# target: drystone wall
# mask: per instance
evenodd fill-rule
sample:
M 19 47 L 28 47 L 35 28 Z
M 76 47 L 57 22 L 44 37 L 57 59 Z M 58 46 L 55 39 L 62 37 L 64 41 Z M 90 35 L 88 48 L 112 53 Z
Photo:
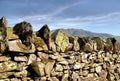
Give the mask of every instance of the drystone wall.
M 113 38 L 111 38 L 104 40 L 98 37 L 91 38 L 85 37 L 84 38 L 78 37 L 74 37 L 66 35 L 65 33 L 60 30 L 56 30 L 51 36 L 50 28 L 46 25 L 43 26 L 39 31 L 35 32 L 32 29 L 32 25 L 29 23 L 24 21 L 15 25 L 13 28 L 7 28 L 7 22 L 4 16 L 0 21 L 0 81 L 120 81 L 120 54 L 118 50 L 116 52 L 115 46 L 116 40 Z

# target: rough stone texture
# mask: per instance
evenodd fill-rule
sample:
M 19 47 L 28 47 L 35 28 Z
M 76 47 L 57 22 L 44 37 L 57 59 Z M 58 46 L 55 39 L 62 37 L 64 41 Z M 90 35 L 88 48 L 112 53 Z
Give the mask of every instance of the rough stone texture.
M 0 72 L 6 72 L 11 71 L 17 69 L 17 63 L 11 61 L 7 61 L 7 62 L 0 63 Z
M 7 46 L 7 21 L 5 17 L 2 17 L 0 20 L 0 52 L 2 52 L 2 53 L 6 50 Z
M 45 64 L 40 62 L 34 61 L 31 65 L 34 70 L 37 74 L 37 75 L 42 76 L 46 75 L 45 74 L 44 67 L 45 69 Z
M 49 49 L 51 49 L 50 45 L 51 41 L 51 37 L 50 30 L 47 24 L 46 24 L 37 32 L 37 36 L 42 38 L 48 46 Z
M 33 34 L 31 43 L 30 40 L 31 46 L 26 46 L 24 43 L 26 42 L 21 42 L 20 38 L 13 37 L 9 38 L 6 39 L 9 40 L 5 42 L 7 42 L 8 49 L 7 49 L 3 52 L 0 53 L 0 81 L 120 81 L 120 54 L 119 49 L 117 52 L 115 47 L 116 43 L 117 42 L 113 39 L 115 38 L 109 38 L 107 39 L 108 41 L 102 39 L 98 37 L 92 38 L 92 39 L 88 37 L 74 37 L 68 36 L 64 33 L 62 31 L 58 30 L 54 33 L 52 34 L 53 38 L 50 42 L 49 39 L 50 35 L 49 28 L 46 28 L 48 29 L 44 31 L 48 31 L 47 33 L 43 32 L 43 37 L 38 37 L 35 31 Z M 13 33 L 14 32 L 10 29 L 9 33 Z M 28 25 L 25 26 L 26 23 L 25 22 L 24 27 L 28 26 L 29 29 L 29 23 Z M 1 35 L 0 33 L 0 37 L 4 37 Z M 50 49 L 49 46 L 49 42 L 50 44 Z M 4 21 L 3 24 L 5 24 Z M 38 32 L 41 33 L 41 32 L 42 31 Z M 6 25 L 1 25 L 4 26 Z
M 13 33 L 19 36 L 19 37 L 23 44 L 25 44 L 27 46 L 31 46 L 32 38 L 33 34 L 32 25 L 29 23 L 25 21 L 21 22 L 15 25 L 13 29 Z
M 67 35 L 63 32 L 61 30 L 57 30 L 52 34 L 52 38 L 54 38 L 56 44 L 60 47 L 61 51 L 61 52 L 65 52 L 66 47 L 69 45 L 69 39 Z
M 14 52 L 20 52 L 27 53 L 31 53 L 35 52 L 35 49 L 33 45 L 33 50 L 28 47 L 26 47 L 23 43 L 22 45 L 21 40 L 11 40 L 13 41 L 8 41 L 8 47 L 9 51 Z

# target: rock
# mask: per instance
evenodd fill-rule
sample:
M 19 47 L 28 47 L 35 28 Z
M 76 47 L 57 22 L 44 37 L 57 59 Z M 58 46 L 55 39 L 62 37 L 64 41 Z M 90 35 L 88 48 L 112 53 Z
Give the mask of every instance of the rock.
M 27 62 L 19 62 L 21 63 L 17 63 L 17 69 L 15 70 L 22 71 L 28 68 L 27 64 L 25 63 Z
M 99 37 L 93 37 L 92 40 L 96 42 L 97 46 L 97 50 L 104 50 L 105 42 Z
M 39 37 L 34 37 L 34 41 L 33 39 L 35 47 L 37 50 L 38 51 L 48 50 L 48 48 L 44 41 L 44 40 Z
M 28 60 L 26 56 L 15 56 L 14 59 L 14 61 L 23 62 L 27 62 Z
M 22 44 L 20 40 L 11 40 L 13 41 L 8 41 L 8 48 L 10 52 L 17 52 L 30 53 L 31 52 L 29 47 L 27 47 L 23 44 Z M 35 51 L 35 50 L 34 49 L 34 51 Z
M 13 28 L 12 27 L 8 27 L 7 30 L 7 36 L 8 40 L 15 40 L 19 38 L 17 35 L 13 34 Z
M 58 81 L 60 80 L 55 77 L 50 77 L 51 81 Z
M 69 45 L 69 39 L 67 35 L 65 33 L 60 30 L 56 30 L 52 35 L 52 37 L 55 41 L 55 43 L 56 43 L 59 48 L 60 46 L 61 52 L 65 52 L 66 47 Z
M 49 60 L 45 67 L 45 73 L 49 76 L 51 72 L 51 70 L 52 70 L 55 63 L 55 61 L 53 60 Z
M 17 78 L 13 78 L 9 81 L 21 81 Z
M 83 76 L 87 76 L 89 72 L 87 71 L 89 70 L 83 70 L 82 74 Z
M 14 72 L 3 72 L 5 73 L 0 73 L 0 79 L 3 79 L 7 78 L 12 75 L 13 75 Z M 0 80 L 0 81 L 1 81 L 2 80 Z
M 81 66 L 80 63 L 76 62 L 74 66 L 74 69 L 80 69 Z
M 22 42 L 24 45 L 28 47 L 28 46 L 31 47 L 32 39 L 33 34 L 32 25 L 29 23 L 25 21 L 24 21 L 22 22 L 21 22 L 17 24 L 13 27 L 13 33 L 19 36 L 19 38 Z
M 73 46 L 74 44 L 73 49 L 75 51 L 79 51 L 80 49 L 79 43 L 78 42 L 78 38 L 80 37 L 75 37 L 74 39 Z
M 62 72 L 63 70 L 63 69 L 62 65 L 58 64 L 56 64 L 55 69 L 55 71 Z
M 41 77 L 40 81 L 46 81 L 48 79 L 45 77 Z
M 20 72 L 15 72 L 14 75 L 16 77 L 27 77 L 28 72 L 26 71 L 28 70 L 24 70 Z
M 7 47 L 7 21 L 5 17 L 2 17 L 0 20 L 0 51 L 1 53 L 5 52 L 5 51 Z
M 85 46 L 86 42 L 84 38 L 78 37 L 78 40 L 77 40 L 79 44 L 80 50 L 80 51 L 84 51 Z
M 62 60 L 64 61 L 57 62 L 63 65 L 68 65 L 68 62 L 66 60 Z
M 73 72 L 71 78 L 72 76 L 73 81 L 77 81 L 78 77 L 79 79 L 79 74 L 75 72 Z
M 28 62 L 27 65 L 29 65 L 37 59 L 36 55 L 34 54 L 30 54 L 28 58 Z
M 4 62 L 10 60 L 12 58 L 5 56 L 0 56 L 0 62 Z
M 37 32 L 37 36 L 42 38 L 48 46 L 49 49 L 52 49 L 50 47 L 51 39 L 50 30 L 47 24 L 46 24 Z
M 100 66 L 98 66 L 95 68 L 96 72 L 96 73 L 100 73 L 102 71 L 102 67 Z
M 48 62 L 48 58 L 49 58 L 48 54 L 41 52 L 37 52 L 37 54 L 41 60 L 42 62 L 46 64 Z
M 0 72 L 5 72 L 12 71 L 17 69 L 17 63 L 12 61 L 8 61 L 0 63 Z
M 52 42 L 50 44 L 51 50 L 55 52 L 56 52 L 57 49 L 54 41 L 52 39 Z
M 34 61 L 31 65 L 31 66 L 36 73 L 37 75 L 41 77 L 45 75 L 45 69 L 44 71 L 45 67 L 45 64 L 41 62 L 38 62 Z
M 71 43 L 69 43 L 65 50 L 65 52 L 70 51 L 73 49 L 73 44 Z
M 62 76 L 62 80 L 60 81 L 70 81 L 68 80 L 69 74 L 65 74 Z

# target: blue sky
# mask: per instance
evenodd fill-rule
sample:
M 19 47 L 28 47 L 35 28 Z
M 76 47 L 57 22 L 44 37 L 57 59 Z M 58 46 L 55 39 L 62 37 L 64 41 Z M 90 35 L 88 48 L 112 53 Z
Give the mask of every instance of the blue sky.
M 71 28 L 82 29 L 94 32 L 103 33 L 109 33 L 115 35 L 119 35 L 120 37 L 120 0 L 0 0 L 0 17 L 4 16 L 7 18 L 8 22 L 8 26 L 13 26 L 17 23 L 21 22 L 22 21 L 27 21 L 31 23 L 33 27 L 34 30 L 38 30 L 45 24 L 49 24 L 47 25 L 51 28 L 49 29 L 67 28 Z

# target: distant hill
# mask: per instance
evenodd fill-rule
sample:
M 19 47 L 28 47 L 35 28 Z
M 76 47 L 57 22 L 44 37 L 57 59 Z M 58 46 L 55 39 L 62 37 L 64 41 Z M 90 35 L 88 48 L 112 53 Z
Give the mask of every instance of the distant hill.
M 90 37 L 100 37 L 105 39 L 111 37 L 115 37 L 119 43 L 120 41 L 120 36 L 115 36 L 110 34 L 104 33 L 97 33 L 88 31 L 81 29 L 60 29 L 63 31 L 67 34 L 74 36 L 87 37 L 85 36 Z

